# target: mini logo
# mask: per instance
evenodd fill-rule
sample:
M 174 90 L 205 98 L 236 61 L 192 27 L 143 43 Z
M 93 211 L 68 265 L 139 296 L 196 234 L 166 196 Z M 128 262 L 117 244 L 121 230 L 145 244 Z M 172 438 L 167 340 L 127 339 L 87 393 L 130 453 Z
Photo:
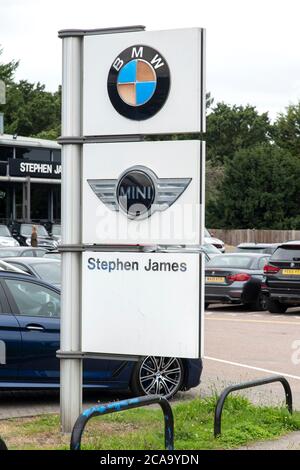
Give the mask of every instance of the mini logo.
M 99 199 L 110 209 L 114 211 L 122 211 L 129 219 L 141 219 L 149 217 L 156 211 L 164 211 L 174 203 L 182 194 L 191 182 L 192 178 L 158 178 L 154 172 L 148 168 L 143 166 L 136 166 L 128 169 L 120 175 L 119 179 L 97 179 L 93 180 L 89 179 L 87 181 L 91 188 Z
M 170 85 L 170 74 L 168 64 L 161 54 L 156 50 L 150 47 L 143 45 L 135 45 L 126 49 L 116 58 L 111 66 L 108 77 L 107 86 L 108 92 L 111 102 L 116 110 L 123 116 L 133 120 L 144 120 L 153 116 L 162 108 L 166 101 L 168 96 Z

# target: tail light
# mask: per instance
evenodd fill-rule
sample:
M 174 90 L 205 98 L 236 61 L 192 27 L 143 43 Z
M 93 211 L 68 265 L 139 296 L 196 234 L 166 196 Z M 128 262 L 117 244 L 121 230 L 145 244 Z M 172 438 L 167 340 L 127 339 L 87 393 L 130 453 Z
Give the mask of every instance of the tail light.
M 280 268 L 276 266 L 270 265 L 269 264 L 264 266 L 264 274 L 275 274 L 279 272 L 280 270 Z
M 237 281 L 241 282 L 248 281 L 251 277 L 252 276 L 247 273 L 238 273 L 236 274 L 230 275 L 227 277 L 228 281 L 233 282 Z

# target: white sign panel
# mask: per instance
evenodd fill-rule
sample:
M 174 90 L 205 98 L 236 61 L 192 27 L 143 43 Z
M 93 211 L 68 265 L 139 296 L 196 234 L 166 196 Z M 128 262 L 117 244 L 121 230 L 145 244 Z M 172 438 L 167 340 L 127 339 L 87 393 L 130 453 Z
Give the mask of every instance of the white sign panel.
M 133 356 L 157 356 L 191 358 L 199 358 L 201 354 L 200 348 L 202 329 L 201 323 L 200 274 L 200 255 L 193 253 L 142 253 L 84 252 L 82 262 L 82 351 L 86 353 Z
M 147 32 L 146 31 L 116 34 L 92 35 L 84 37 L 83 110 L 83 136 L 137 134 L 156 134 L 182 132 L 205 132 L 204 46 L 205 36 L 204 30 L 199 28 Z
M 172 141 L 96 144 L 85 144 L 83 151 L 83 244 L 185 244 L 189 245 L 201 243 L 202 198 L 203 186 L 201 179 L 201 170 L 204 157 L 204 152 L 201 142 L 196 141 Z

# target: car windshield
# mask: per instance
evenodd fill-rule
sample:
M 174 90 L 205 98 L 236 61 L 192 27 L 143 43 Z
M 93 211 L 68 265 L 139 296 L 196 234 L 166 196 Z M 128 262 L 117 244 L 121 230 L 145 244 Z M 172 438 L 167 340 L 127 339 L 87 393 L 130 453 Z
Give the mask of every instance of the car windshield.
M 279 260 L 288 261 L 300 261 L 300 246 L 298 245 L 290 245 L 292 246 L 279 247 L 273 254 L 270 261 L 275 261 Z
M 220 250 L 213 245 L 208 243 L 206 244 L 204 244 L 203 247 L 204 251 L 209 254 L 220 254 L 221 252 Z
M 52 230 L 52 234 L 56 236 L 60 236 L 61 234 L 61 225 L 53 225 Z
M 52 284 L 60 284 L 61 280 L 61 273 L 60 266 L 61 266 L 60 262 L 50 262 L 45 262 L 41 263 L 35 263 L 31 265 L 41 279 Z
M 21 235 L 26 237 L 30 237 L 32 233 L 32 229 L 33 225 L 29 224 L 22 224 L 21 227 L 21 232 L 20 230 Z M 36 225 L 37 233 L 38 236 L 41 237 L 47 237 L 49 236 L 48 233 L 43 225 Z
M 220 255 L 215 257 L 208 262 L 210 263 L 207 263 L 207 267 L 215 267 L 224 268 L 228 267 L 233 268 L 240 268 L 249 269 L 253 261 L 253 257 L 243 256 L 241 256 Z
M 3 225 L 0 225 L 0 236 L 7 237 L 11 237 L 11 234 L 7 226 Z

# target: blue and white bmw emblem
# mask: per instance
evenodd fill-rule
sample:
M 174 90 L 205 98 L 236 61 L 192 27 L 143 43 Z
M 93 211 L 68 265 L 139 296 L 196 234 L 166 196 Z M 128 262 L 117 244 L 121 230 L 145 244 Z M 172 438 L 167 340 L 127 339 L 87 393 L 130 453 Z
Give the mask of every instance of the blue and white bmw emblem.
M 156 50 L 150 47 L 142 45 L 135 45 L 124 50 L 114 61 L 109 72 L 107 84 L 108 92 L 110 100 L 116 110 L 123 116 L 133 120 L 145 120 L 155 115 L 164 105 L 168 97 L 170 86 L 170 74 L 168 64 L 162 55 Z

